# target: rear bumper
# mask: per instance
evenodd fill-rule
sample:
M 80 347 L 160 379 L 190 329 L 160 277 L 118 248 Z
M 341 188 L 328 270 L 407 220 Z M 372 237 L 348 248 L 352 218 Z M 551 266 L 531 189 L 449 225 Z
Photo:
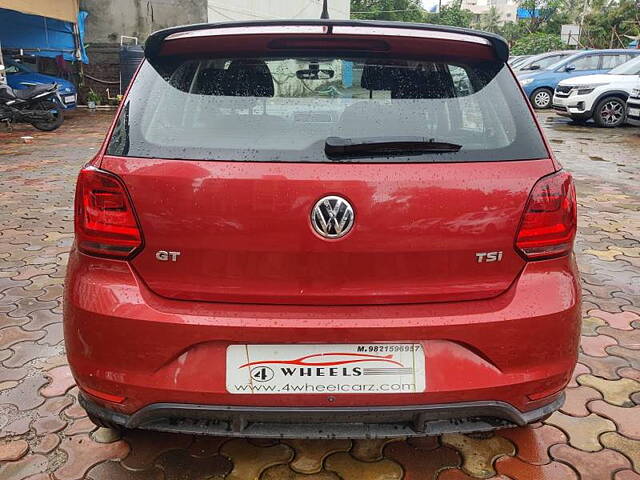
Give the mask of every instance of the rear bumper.
M 527 425 L 547 416 L 562 406 L 565 398 L 564 393 L 542 407 L 523 413 L 507 403 L 491 401 L 427 405 L 380 407 L 315 408 L 311 407 L 254 407 L 220 406 L 164 403 L 150 405 L 131 415 L 114 412 L 97 404 L 81 393 L 79 402 L 91 414 L 125 428 L 136 428 L 169 432 L 218 436 L 262 438 L 380 438 L 433 435 L 489 431 L 496 429 Z
M 133 418 L 158 404 L 205 405 L 210 410 L 246 407 L 251 411 L 278 406 L 288 412 L 306 408 L 322 408 L 323 415 L 346 408 L 386 408 L 409 407 L 415 417 L 415 410 L 432 405 L 449 413 L 451 404 L 506 405 L 511 413 L 499 408 L 491 415 L 517 425 L 527 420 L 519 416 L 534 412 L 557 400 L 570 378 L 577 359 L 580 323 L 580 288 L 574 259 L 570 257 L 529 263 L 505 293 L 487 300 L 412 305 L 334 306 L 241 305 L 168 300 L 151 293 L 128 263 L 83 256 L 74 249 L 71 253 L 65 285 L 64 333 L 69 363 L 80 390 L 91 393 L 91 401 L 124 419 Z M 233 344 L 305 344 L 420 343 L 425 353 L 426 389 L 423 393 L 275 394 L 230 394 L 226 388 L 226 349 Z M 124 398 L 116 403 L 95 396 L 96 391 Z

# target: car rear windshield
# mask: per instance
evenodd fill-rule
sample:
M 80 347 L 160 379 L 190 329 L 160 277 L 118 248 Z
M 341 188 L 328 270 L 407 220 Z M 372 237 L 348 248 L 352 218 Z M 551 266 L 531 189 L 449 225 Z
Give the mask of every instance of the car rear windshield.
M 336 56 L 325 57 L 288 55 L 276 58 L 168 58 L 158 62 L 143 64 L 122 109 L 107 150 L 110 155 L 148 158 L 278 162 L 458 162 L 516 160 L 544 158 L 548 153 L 526 103 L 506 65 L 501 62 L 469 62 Z M 358 148 L 342 148 L 357 143 Z

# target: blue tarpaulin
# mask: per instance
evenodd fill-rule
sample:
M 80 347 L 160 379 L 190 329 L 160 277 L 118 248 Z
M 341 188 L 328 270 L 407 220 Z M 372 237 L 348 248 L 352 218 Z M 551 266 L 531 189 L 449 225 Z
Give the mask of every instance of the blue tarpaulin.
M 533 16 L 531 11 L 527 9 L 522 8 L 518 8 L 517 11 L 517 18 L 520 19 L 528 19 L 534 17 L 539 17 L 539 11 L 534 9 Z
M 75 56 L 76 48 L 73 23 L 34 15 L 30 15 L 11 10 L 0 8 L 0 44 L 3 49 L 23 49 L 30 54 L 54 58 L 62 54 L 64 59 L 71 61 L 78 60 Z M 82 61 L 88 64 L 88 58 L 85 51 L 83 42 L 84 36 L 84 22 L 88 14 L 83 11 L 79 11 L 77 24 L 80 40 L 79 49 Z

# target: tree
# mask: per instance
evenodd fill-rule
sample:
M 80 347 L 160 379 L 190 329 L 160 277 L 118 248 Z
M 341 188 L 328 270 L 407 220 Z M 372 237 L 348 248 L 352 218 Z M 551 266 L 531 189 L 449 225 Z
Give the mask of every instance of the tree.
M 527 23 L 529 32 L 536 32 L 540 30 L 555 16 L 559 13 L 564 0 L 521 0 L 519 4 L 520 9 L 525 11 L 527 15 Z
M 351 6 L 352 18 L 360 19 L 398 21 L 411 22 L 424 22 L 426 13 L 421 5 L 420 0 L 351 0 Z
M 593 48 L 605 48 L 626 47 L 629 41 L 624 35 L 635 36 L 640 35 L 640 9 L 636 4 L 636 0 L 619 0 L 618 2 L 614 2 L 604 5 L 597 10 L 592 9 L 590 13 L 585 16 L 583 28 L 584 33 L 582 37 L 584 43 Z
M 494 33 L 498 33 L 500 31 L 501 23 L 501 17 L 496 7 L 492 6 L 487 13 L 481 16 L 480 21 L 478 27 L 482 30 Z
M 432 14 L 428 14 L 427 21 L 435 24 L 470 28 L 474 16 L 471 11 L 461 8 L 461 0 L 455 0 L 447 5 L 443 5 L 439 13 Z
M 503 24 L 500 29 L 499 33 L 505 38 L 511 46 L 514 42 L 528 33 L 528 30 L 523 21 L 511 21 Z
M 511 49 L 511 54 L 516 55 L 532 55 L 549 51 L 562 49 L 564 45 L 559 35 L 540 32 L 535 32 L 526 35 L 516 40 Z

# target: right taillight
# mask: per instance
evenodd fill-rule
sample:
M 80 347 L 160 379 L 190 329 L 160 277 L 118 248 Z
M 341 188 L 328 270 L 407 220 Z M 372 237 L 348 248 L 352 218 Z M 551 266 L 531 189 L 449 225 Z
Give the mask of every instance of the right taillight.
M 118 177 L 112 174 L 92 167 L 82 169 L 78 178 L 75 202 L 75 230 L 77 246 L 81 252 L 92 255 L 122 259 L 127 259 L 142 247 L 142 234 L 133 210 L 132 204 L 124 184 Z
M 528 200 L 517 235 L 515 245 L 517 250 L 528 260 L 535 260 L 556 257 L 568 254 L 572 249 L 577 227 L 577 210 L 575 189 L 572 177 L 568 172 L 560 171 L 554 174 L 542 178 L 534 185 Z

